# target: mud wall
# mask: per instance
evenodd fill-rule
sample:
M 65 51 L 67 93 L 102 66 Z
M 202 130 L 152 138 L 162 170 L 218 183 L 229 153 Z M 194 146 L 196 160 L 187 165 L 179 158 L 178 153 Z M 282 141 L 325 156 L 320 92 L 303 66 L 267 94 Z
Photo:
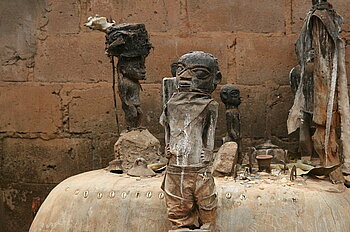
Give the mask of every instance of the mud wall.
M 104 167 L 113 157 L 113 145 L 117 138 L 111 87 L 112 71 L 110 62 L 104 53 L 104 34 L 90 30 L 82 26 L 88 16 L 98 14 L 111 17 L 118 22 L 141 22 L 146 24 L 154 47 L 147 59 L 147 80 L 143 82 L 142 105 L 145 115 L 143 125 L 163 142 L 163 129 L 157 122 L 161 112 L 161 79 L 170 75 L 170 64 L 181 55 L 192 50 L 201 50 L 212 53 L 218 58 L 223 77 L 222 84 L 231 83 L 238 85 L 241 89 L 243 101 L 240 107 L 242 120 L 242 133 L 245 147 L 261 142 L 267 137 L 272 138 L 273 142 L 285 148 L 296 150 L 295 136 L 287 136 L 285 121 L 293 99 L 288 80 L 289 70 L 295 65 L 294 42 L 301 27 L 303 19 L 311 4 L 311 0 L 210 0 L 25 0 L 6 0 L 0 2 L 0 151 L 0 197 L 0 231 L 27 231 L 32 219 L 32 201 L 34 197 L 44 198 L 55 185 L 67 177 L 81 172 Z M 348 0 L 332 0 L 333 5 L 345 19 L 343 36 L 350 40 L 350 13 L 348 9 Z M 225 132 L 224 109 L 221 103 L 217 135 L 217 146 Z M 121 119 L 121 128 L 125 128 L 125 122 Z M 214 97 L 219 100 L 217 90 Z M 350 74 L 350 65 L 346 65 Z M 346 53 L 350 55 L 349 46 Z

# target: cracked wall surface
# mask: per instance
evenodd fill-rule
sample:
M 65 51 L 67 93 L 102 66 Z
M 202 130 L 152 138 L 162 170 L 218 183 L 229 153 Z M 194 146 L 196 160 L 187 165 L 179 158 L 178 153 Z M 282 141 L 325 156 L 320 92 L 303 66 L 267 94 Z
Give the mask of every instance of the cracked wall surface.
M 113 145 L 118 138 L 114 113 L 111 83 L 112 71 L 110 62 L 104 53 L 104 34 L 82 26 L 88 16 L 97 14 L 113 18 L 117 23 L 128 22 L 145 23 L 154 47 L 146 61 L 147 79 L 142 84 L 141 100 L 144 113 L 143 125 L 163 143 L 164 132 L 158 121 L 161 111 L 161 78 L 170 76 L 170 64 L 183 54 L 193 50 L 202 50 L 213 54 L 218 58 L 223 80 L 213 96 L 220 104 L 220 108 L 216 139 L 216 147 L 220 146 L 220 140 L 225 134 L 225 122 L 224 106 L 220 101 L 218 92 L 222 84 L 231 83 L 238 85 L 241 89 L 242 103 L 240 107 L 244 149 L 262 142 L 268 137 L 276 144 L 293 152 L 297 150 L 296 135 L 287 136 L 286 119 L 294 97 L 289 86 L 288 77 L 289 70 L 296 65 L 294 44 L 302 25 L 303 19 L 311 5 L 311 0 L 161 0 L 2 0 L 0 4 L 0 159 L 0 231 L 27 231 L 33 218 L 31 206 L 33 198 L 39 197 L 43 200 L 55 185 L 69 176 L 86 171 L 105 167 L 113 157 Z M 350 43 L 350 13 L 347 0 L 330 1 L 345 20 L 342 36 Z M 119 107 L 120 128 L 125 128 L 121 107 Z M 350 73 L 349 58 L 346 66 Z M 345 51 L 350 55 L 350 47 Z

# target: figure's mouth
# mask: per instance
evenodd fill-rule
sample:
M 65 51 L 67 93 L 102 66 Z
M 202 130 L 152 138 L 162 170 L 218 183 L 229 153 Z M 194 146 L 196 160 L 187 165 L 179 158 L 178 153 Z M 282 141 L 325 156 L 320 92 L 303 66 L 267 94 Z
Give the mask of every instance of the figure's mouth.
M 189 87 L 191 86 L 191 81 L 183 80 L 179 80 L 179 86 L 182 87 L 186 87 L 184 88 Z
M 137 74 L 140 75 L 138 76 L 144 78 L 146 75 L 146 73 L 141 73 Z

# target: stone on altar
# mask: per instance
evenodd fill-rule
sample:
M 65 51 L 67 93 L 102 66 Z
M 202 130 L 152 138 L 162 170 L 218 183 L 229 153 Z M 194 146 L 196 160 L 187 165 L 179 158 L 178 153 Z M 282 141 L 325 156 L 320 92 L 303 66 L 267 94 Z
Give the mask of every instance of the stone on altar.
M 159 162 L 161 157 L 160 154 L 160 144 L 159 140 L 155 137 L 146 129 L 134 129 L 126 132 L 122 132 L 117 142 L 115 143 L 114 148 L 115 158 L 123 160 L 123 169 L 130 169 L 137 158 L 141 157 L 145 159 L 149 164 Z
M 237 163 L 238 153 L 238 146 L 236 142 L 225 142 L 220 148 L 215 157 L 213 165 L 214 169 L 214 173 L 227 175 L 231 173 L 234 165 Z

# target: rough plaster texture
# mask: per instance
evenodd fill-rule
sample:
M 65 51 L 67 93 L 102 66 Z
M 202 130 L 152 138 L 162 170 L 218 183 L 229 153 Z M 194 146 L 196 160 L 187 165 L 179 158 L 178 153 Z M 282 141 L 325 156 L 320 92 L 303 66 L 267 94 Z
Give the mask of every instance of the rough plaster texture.
M 287 174 L 271 180 L 267 176 L 247 182 L 243 180 L 234 181 L 228 178 L 215 178 L 218 202 L 216 225 L 216 232 L 229 232 L 233 231 L 246 232 L 256 231 L 261 232 L 281 231 L 318 232 L 338 232 L 348 231 L 350 224 L 350 215 L 348 214 L 350 191 L 343 186 L 333 185 L 329 182 L 310 179 L 305 180 L 299 177 L 294 183 L 287 179 Z M 151 178 L 135 178 L 125 175 L 118 175 L 102 170 L 96 170 L 71 177 L 58 185 L 49 195 L 34 220 L 29 232 L 89 231 L 147 232 L 167 232 L 170 228 L 170 224 L 167 218 L 164 194 L 160 188 L 161 183 L 163 179 L 161 174 Z M 59 204 L 55 202 L 66 202 L 66 204 Z
M 271 136 L 273 143 L 292 151 L 296 150 L 295 135 L 288 137 L 285 124 L 293 96 L 288 85 L 289 69 L 295 65 L 294 43 L 305 15 L 311 4 L 311 0 L 215 0 L 211 1 L 197 0 L 79 0 L 2 0 L 0 4 L 0 175 L 0 198 L 0 231 L 27 231 L 32 220 L 31 205 L 32 197 L 45 197 L 51 188 L 65 178 L 78 172 L 105 167 L 113 157 L 113 145 L 118 138 L 114 116 L 111 87 L 111 65 L 104 53 L 104 35 L 82 26 L 88 16 L 98 14 L 113 17 L 117 23 L 128 22 L 138 22 L 145 23 L 155 47 L 147 59 L 147 78 L 142 85 L 141 100 L 144 113 L 143 125 L 163 143 L 164 132 L 158 121 L 161 111 L 161 79 L 170 75 L 170 64 L 181 55 L 191 50 L 202 50 L 212 53 L 218 58 L 223 77 L 222 84 L 231 83 L 238 85 L 241 90 L 242 102 L 240 109 L 242 120 L 243 149 L 263 142 L 267 136 Z M 330 0 L 345 20 L 343 37 L 350 43 L 350 14 L 348 10 L 348 0 Z M 217 148 L 225 131 L 224 105 L 220 104 L 216 141 Z M 118 107 L 121 129 L 125 129 L 125 124 L 120 107 Z M 220 102 L 218 91 L 214 91 L 214 98 Z M 350 45 L 345 52 L 350 56 Z M 350 72 L 349 58 L 346 69 Z

